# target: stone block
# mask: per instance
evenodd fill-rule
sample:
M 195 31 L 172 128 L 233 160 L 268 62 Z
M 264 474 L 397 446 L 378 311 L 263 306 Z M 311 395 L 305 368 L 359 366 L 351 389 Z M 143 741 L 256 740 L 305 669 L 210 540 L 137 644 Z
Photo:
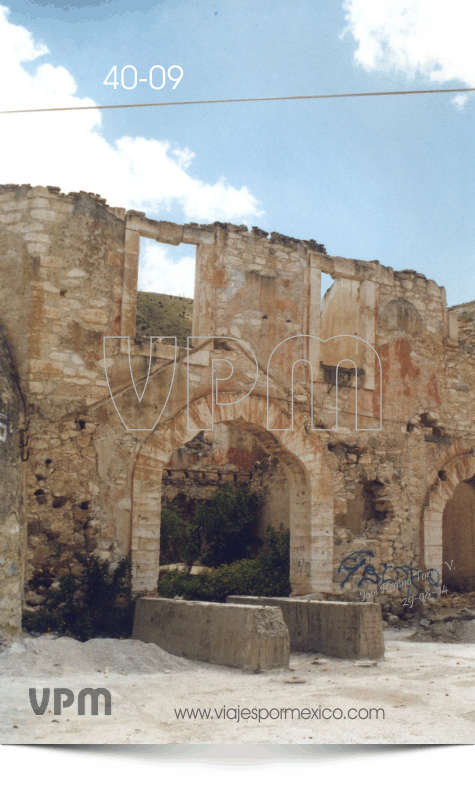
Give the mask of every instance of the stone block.
M 202 228 L 185 225 L 182 239 L 183 243 L 192 244 L 214 244 L 214 229 L 209 230 Z
M 46 253 L 49 247 L 49 244 L 41 243 L 31 242 L 27 244 L 27 250 L 31 255 L 40 254 Z
M 384 656 L 384 649 L 381 608 L 379 604 L 358 602 L 331 602 L 300 599 L 240 596 L 229 596 L 226 603 L 260 606 L 277 606 L 281 608 L 283 619 L 289 631 L 291 651 L 314 651 L 333 656 L 352 659 L 377 659 Z
M 1 222 L 5 224 L 10 223 L 19 223 L 21 220 L 21 213 L 14 213 L 10 214 L 0 215 L 0 222 Z
M 255 672 L 281 667 L 289 667 L 289 633 L 283 619 L 281 609 L 276 606 L 250 606 L 246 604 L 225 604 L 144 597 L 137 601 L 133 632 L 133 639 L 154 643 L 171 654 L 189 659 L 251 670 Z
M 62 219 L 55 211 L 44 209 L 33 209 L 30 213 L 31 217 L 37 220 L 44 221 L 54 222 Z

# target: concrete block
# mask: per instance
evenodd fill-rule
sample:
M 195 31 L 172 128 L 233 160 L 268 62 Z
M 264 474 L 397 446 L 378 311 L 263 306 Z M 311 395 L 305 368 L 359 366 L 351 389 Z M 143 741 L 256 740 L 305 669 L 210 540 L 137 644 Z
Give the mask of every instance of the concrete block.
M 229 596 L 226 601 L 231 604 L 236 604 L 277 606 L 281 608 L 283 618 L 289 632 L 291 651 L 313 651 L 344 658 L 359 659 L 377 659 L 384 656 L 381 605 L 374 603 L 331 602 L 297 599 L 236 596 Z
M 258 671 L 289 666 L 289 633 L 283 619 L 281 609 L 276 606 L 252 606 L 245 604 L 226 604 L 145 597 L 137 600 L 133 631 L 133 639 L 154 643 L 171 654 L 194 660 Z

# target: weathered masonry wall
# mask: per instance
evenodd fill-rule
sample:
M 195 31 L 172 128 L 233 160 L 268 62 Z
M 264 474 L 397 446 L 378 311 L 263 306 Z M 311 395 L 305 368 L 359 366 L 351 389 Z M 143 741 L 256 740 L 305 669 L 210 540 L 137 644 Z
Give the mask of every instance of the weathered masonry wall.
M 56 577 L 75 568 L 74 553 L 80 549 L 114 561 L 131 551 L 136 591 L 154 592 L 158 574 L 162 477 L 174 468 L 177 452 L 198 435 L 210 438 L 215 425 L 223 425 L 231 438 L 244 434 L 285 476 L 286 500 L 273 511 L 285 510 L 291 533 L 291 581 L 293 593 L 360 599 L 362 590 L 381 596 L 381 583 L 410 573 L 406 569 L 443 569 L 444 510 L 459 484 L 475 476 L 475 427 L 471 394 L 475 385 L 473 332 L 447 310 L 444 289 L 414 271 L 397 272 L 380 264 L 328 256 L 320 245 L 231 224 L 183 225 L 149 220 L 141 213 L 108 206 L 101 197 L 83 192 L 63 195 L 57 187 L 0 186 L 0 316 L 26 408 L 28 457 L 23 466 L 26 496 L 24 525 L 29 544 L 23 555 L 26 606 L 37 606 Z M 193 333 L 189 352 L 158 341 L 152 346 L 134 343 L 139 249 L 142 236 L 166 243 L 196 245 L 196 268 Z M 320 296 L 321 272 L 330 274 L 335 282 L 322 302 Z M 219 402 L 213 396 L 213 371 L 219 382 Z M 352 337 L 326 340 L 334 334 Z
M 14 637 L 21 628 L 22 596 L 25 548 L 24 481 L 22 466 L 22 436 L 25 425 L 23 403 L 18 384 L 18 375 L 14 368 L 4 335 L 0 325 L 0 643 Z

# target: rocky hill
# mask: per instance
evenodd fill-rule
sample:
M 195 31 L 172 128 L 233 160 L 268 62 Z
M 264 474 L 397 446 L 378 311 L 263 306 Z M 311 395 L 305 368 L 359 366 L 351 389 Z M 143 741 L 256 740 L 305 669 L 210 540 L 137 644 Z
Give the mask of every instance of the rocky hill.
M 156 293 L 139 291 L 137 297 L 136 342 L 148 342 L 150 336 L 176 336 L 180 347 L 186 347 L 187 336 L 191 335 L 192 327 L 193 300 L 189 298 Z
M 449 310 L 454 312 L 458 314 L 459 318 L 466 320 L 471 320 L 475 319 L 475 300 L 469 302 L 449 307 Z

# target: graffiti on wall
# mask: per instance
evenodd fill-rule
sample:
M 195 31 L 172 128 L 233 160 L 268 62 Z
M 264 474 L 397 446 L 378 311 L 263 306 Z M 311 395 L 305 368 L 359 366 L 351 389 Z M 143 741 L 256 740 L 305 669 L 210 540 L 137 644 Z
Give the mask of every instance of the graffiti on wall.
M 366 589 L 367 585 L 374 586 L 374 593 L 388 593 L 404 589 L 408 595 L 413 591 L 417 594 L 428 591 L 437 597 L 440 575 L 436 568 L 432 568 L 425 572 L 412 566 L 404 565 L 393 566 L 387 563 L 382 563 L 382 568 L 378 572 L 375 567 L 369 560 L 375 557 L 371 550 L 360 550 L 352 553 L 342 560 L 338 569 L 338 574 L 347 573 L 340 585 L 342 589 L 348 581 L 359 574 L 358 588 Z
M 293 565 L 295 573 L 301 576 L 310 576 L 310 563 L 305 560 L 305 546 L 301 545 L 294 548 L 293 553 L 294 556 Z

